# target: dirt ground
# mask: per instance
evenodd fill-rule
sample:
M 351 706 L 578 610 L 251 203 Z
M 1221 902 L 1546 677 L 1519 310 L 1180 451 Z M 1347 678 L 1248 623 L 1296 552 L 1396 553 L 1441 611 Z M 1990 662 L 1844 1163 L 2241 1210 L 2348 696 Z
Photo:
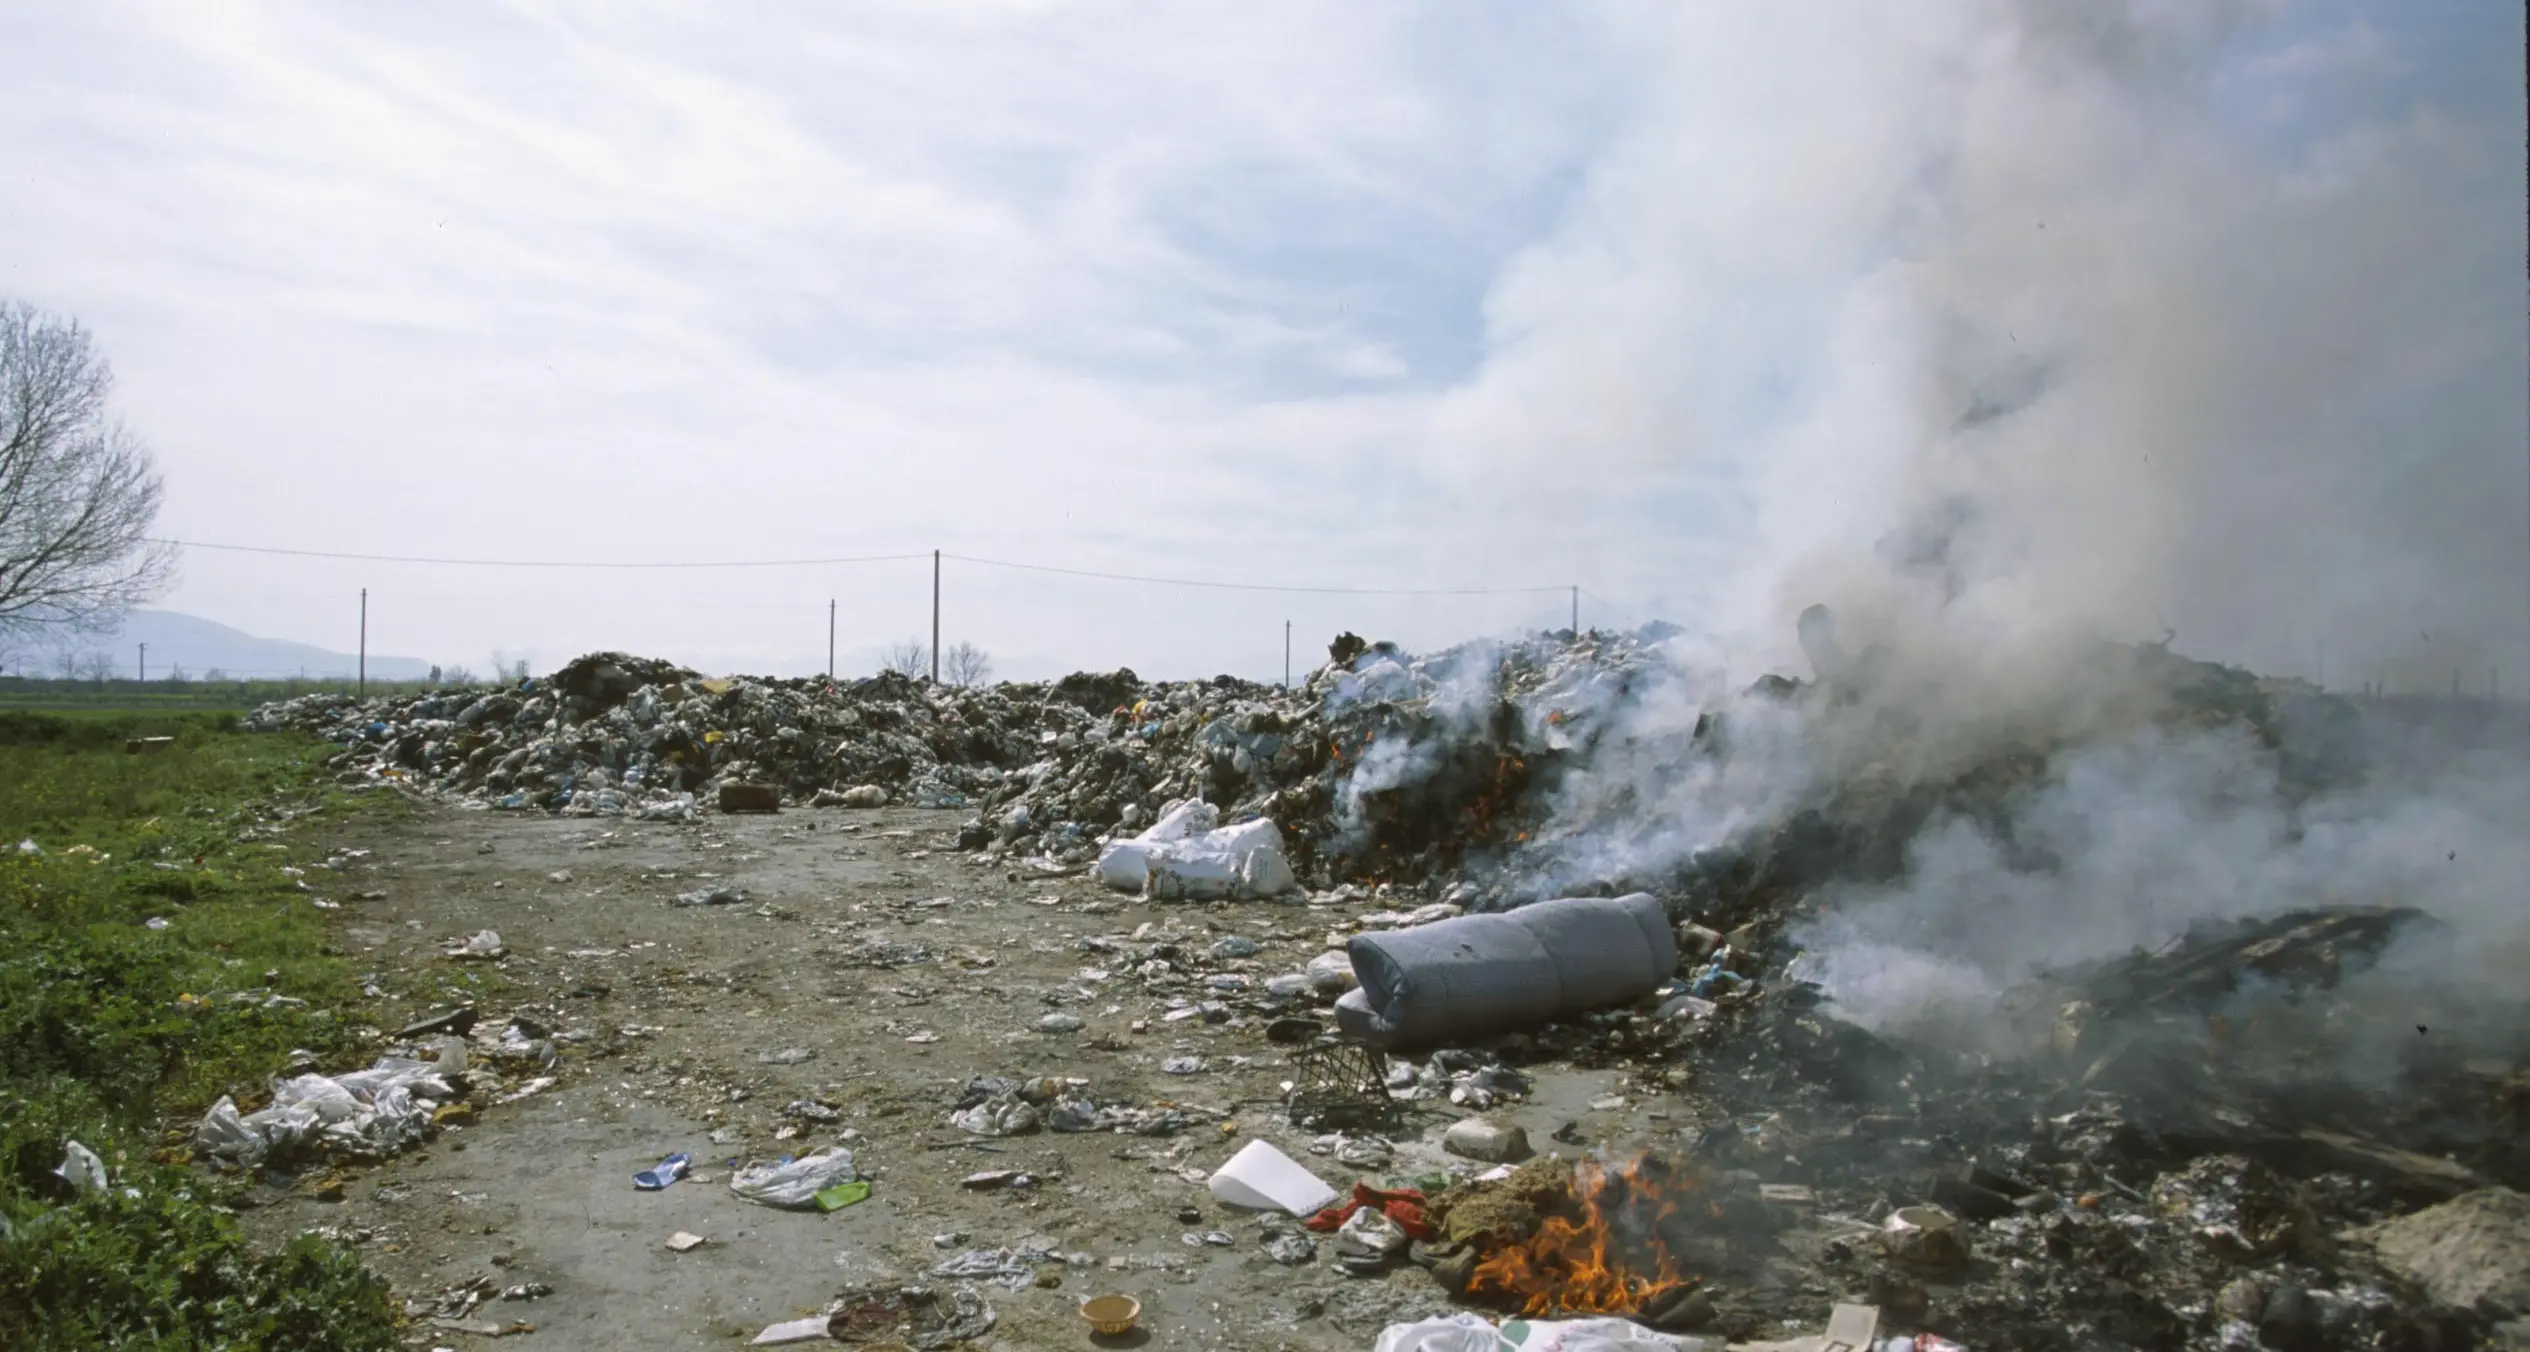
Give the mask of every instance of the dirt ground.
M 955 812 L 799 810 L 675 825 L 424 808 L 407 821 L 323 844 L 371 854 L 308 884 L 338 906 L 341 948 L 376 975 L 370 1022 L 389 1032 L 466 994 L 495 1031 L 519 1011 L 550 1027 L 562 1047 L 555 1086 L 445 1130 L 431 1146 L 350 1176 L 340 1201 L 320 1200 L 313 1180 L 266 1180 L 246 1223 L 267 1240 L 321 1227 L 350 1238 L 408 1301 L 471 1281 L 550 1286 L 550 1295 L 486 1303 L 472 1317 L 537 1326 L 501 1347 L 626 1350 L 740 1346 L 768 1323 L 814 1314 L 848 1286 L 914 1279 L 960 1251 L 1036 1245 L 1090 1262 L 1043 1265 L 1028 1290 L 982 1284 L 999 1322 L 976 1346 L 1009 1350 L 1096 1346 L 1076 1302 L 1115 1290 L 1143 1300 L 1144 1344 L 1164 1348 L 1367 1349 L 1383 1324 L 1448 1308 L 1433 1281 L 1410 1265 L 1373 1279 L 1345 1276 L 1326 1242 L 1308 1266 L 1280 1267 L 1262 1251 L 1260 1219 L 1218 1205 L 1201 1181 L 1249 1138 L 1267 1138 L 1341 1189 L 1356 1177 L 1275 1112 L 1291 1069 L 1255 1018 L 1165 1020 L 1171 1003 L 1201 996 L 1177 973 L 1164 992 L 1084 940 L 1171 937 L 1191 956 L 1234 934 L 1261 946 L 1254 958 L 1193 963 L 1200 974 L 1268 978 L 1325 951 L 1338 921 L 1375 905 L 1150 904 L 1104 892 L 1085 878 L 1021 878 L 945 848 Z M 1207 1109 L 1174 1136 L 1039 1133 L 982 1142 L 945 1123 L 966 1080 L 977 1075 L 1083 1077 L 1100 1105 Z M 1571 1121 L 1593 1151 L 1658 1142 L 1688 1128 L 1651 1103 L 1593 1111 L 1615 1073 L 1547 1070 L 1529 1100 L 1491 1115 L 1524 1126 L 1537 1144 Z M 828 1214 L 776 1210 L 741 1201 L 726 1185 L 733 1165 L 844 1143 L 874 1186 L 869 1201 Z M 1439 1166 L 1439 1136 L 1459 1109 L 1418 1115 L 1383 1178 Z M 692 1153 L 694 1175 L 663 1192 L 636 1191 L 631 1175 L 676 1150 Z M 510 956 L 490 965 L 449 962 L 441 947 L 487 927 L 498 931 Z M 960 1180 L 989 1169 L 1033 1172 L 1036 1187 L 971 1191 Z M 416 1322 L 416 1347 L 489 1346 L 490 1338 Z M 721 886 L 750 892 L 740 904 L 679 907 L 676 894 Z M 799 1121 L 784 1108 L 806 1098 L 835 1106 L 835 1122 Z M 1037 1021 L 1058 1009 L 1084 1021 L 1079 1032 L 1041 1033 Z M 1200 1074 L 1165 1074 L 1164 1060 L 1200 1056 Z M 708 1241 L 681 1255 L 664 1246 L 680 1230 Z M 811 1053 L 796 1064 L 758 1059 L 787 1048 Z

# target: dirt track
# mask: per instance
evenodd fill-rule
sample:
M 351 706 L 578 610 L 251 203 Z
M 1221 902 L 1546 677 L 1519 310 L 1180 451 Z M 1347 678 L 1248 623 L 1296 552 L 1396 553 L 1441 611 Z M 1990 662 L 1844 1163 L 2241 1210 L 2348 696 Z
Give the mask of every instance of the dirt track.
M 1289 1069 L 1254 1019 L 1165 1021 L 1169 999 L 1084 938 L 1174 937 L 1190 961 L 1161 985 L 1188 1000 L 1184 967 L 1265 979 L 1322 952 L 1337 911 L 1296 905 L 1152 905 L 1103 893 L 1083 879 L 1018 879 L 942 848 L 951 812 L 796 811 L 679 826 L 428 809 L 406 824 L 331 843 L 373 854 L 309 884 L 340 903 L 342 946 L 386 991 L 368 1017 L 389 1031 L 470 987 L 490 1028 L 523 1011 L 561 1035 L 560 1084 L 446 1132 L 431 1147 L 351 1177 L 341 1202 L 318 1201 L 311 1186 L 262 1188 L 248 1224 L 271 1239 L 323 1225 L 351 1235 L 408 1300 L 485 1276 L 502 1286 L 548 1283 L 550 1296 L 486 1304 L 473 1317 L 538 1326 L 502 1347 L 632 1349 L 732 1346 L 773 1322 L 814 1313 L 848 1285 L 913 1278 L 960 1250 L 1039 1244 L 1093 1263 L 1042 1265 L 1036 1288 L 982 1287 L 1000 1322 L 978 1345 L 1011 1349 L 1092 1346 L 1074 1305 L 1087 1294 L 1121 1289 L 1142 1299 L 1151 1347 L 1365 1349 L 1382 1324 L 1446 1307 L 1431 1279 L 1410 1266 L 1370 1280 L 1344 1276 L 1326 1243 L 1309 1266 L 1279 1267 L 1260 1250 L 1260 1223 L 1215 1204 L 1200 1179 L 1250 1137 L 1264 1136 L 1341 1188 L 1354 1177 L 1272 1112 Z M 1176 1103 L 1210 1111 L 1173 1136 L 1039 1133 L 980 1143 L 943 1122 L 975 1075 L 1084 1077 L 1101 1106 Z M 774 1210 L 741 1201 L 726 1186 L 732 1161 L 773 1158 L 846 1143 L 875 1185 L 869 1201 L 831 1214 Z M 1534 1141 L 1577 1118 L 1594 1147 L 1685 1124 L 1587 1109 L 1613 1074 L 1547 1071 L 1528 1102 L 1494 1116 L 1525 1125 Z M 1386 1177 L 1435 1166 L 1447 1111 L 1422 1116 Z M 630 1177 L 674 1150 L 694 1155 L 694 1176 L 661 1193 L 636 1191 Z M 496 965 L 452 964 L 439 948 L 488 926 L 510 953 Z M 1031 1190 L 967 1191 L 960 1180 L 983 1170 L 1028 1170 L 1044 1180 Z M 743 904 L 681 907 L 675 894 L 725 885 L 752 893 Z M 1262 945 L 1256 957 L 1225 962 L 1199 956 L 1233 933 Z M 422 1324 L 416 1346 L 487 1345 L 486 1338 Z M 797 1122 L 784 1107 L 810 1097 L 837 1106 L 837 1122 Z M 1036 1021 L 1059 1008 L 1085 1021 L 1078 1033 L 1039 1033 Z M 1202 1074 L 1164 1074 L 1164 1059 L 1201 1056 Z M 663 1247 L 681 1229 L 709 1240 L 683 1255 Z M 758 1061 L 787 1047 L 814 1053 L 798 1065 Z M 1228 1233 L 1227 1248 L 1188 1242 L 1208 1230 Z

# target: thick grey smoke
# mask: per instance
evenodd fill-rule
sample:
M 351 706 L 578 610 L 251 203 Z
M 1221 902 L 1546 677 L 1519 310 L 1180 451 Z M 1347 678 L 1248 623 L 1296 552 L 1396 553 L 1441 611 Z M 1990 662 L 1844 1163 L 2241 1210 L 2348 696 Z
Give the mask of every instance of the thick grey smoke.
M 2414 689 L 2530 678 L 2530 490 L 2520 187 L 2519 11 L 2416 9 L 2393 28 L 2319 6 L 2123 4 L 1972 3 L 1776 13 L 1704 8 L 1645 38 L 1674 55 L 1633 142 L 1600 167 L 1568 232 L 1516 271 L 1492 306 L 1500 354 L 1455 410 L 1503 490 L 1497 531 L 1557 505 L 1540 483 L 1633 484 L 1684 503 L 1711 547 L 1680 607 L 1679 680 L 1613 715 L 1622 727 L 1566 786 L 1557 865 L 1570 877 L 1655 874 L 1816 806 L 1937 784 L 2022 749 L 2039 759 L 2008 802 L 2009 838 L 1963 814 L 1941 814 L 1907 845 L 1902 880 L 1832 889 L 1813 962 L 1849 1010 L 1923 1031 L 1970 1022 L 1996 989 L 2038 967 L 2160 942 L 2192 919 L 2343 901 L 2423 905 L 2459 925 L 2472 966 L 2440 976 L 2497 979 L 2526 932 L 2505 890 L 2530 874 L 2530 780 L 2517 754 L 2375 779 L 2312 799 L 2285 784 L 2272 750 L 2236 735 L 2162 726 L 2155 685 L 2098 639 L 2151 639 L 2267 673 Z M 1735 693 L 1763 667 L 1863 669 L 1855 698 L 1788 705 Z M 1722 714 L 1723 753 L 1689 752 L 1699 719 Z M 1834 634 L 1794 620 L 1813 601 L 1833 607 Z

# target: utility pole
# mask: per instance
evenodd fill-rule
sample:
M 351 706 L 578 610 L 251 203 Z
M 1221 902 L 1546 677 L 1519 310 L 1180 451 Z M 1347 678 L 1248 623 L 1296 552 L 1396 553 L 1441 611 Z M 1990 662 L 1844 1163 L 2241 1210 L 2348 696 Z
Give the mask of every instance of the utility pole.
M 144 642 L 138 644 L 138 678 L 140 682 L 146 683 L 146 653 L 148 645 Z
M 2327 639 L 2323 637 L 2318 640 L 2318 668 L 2315 682 L 2324 692 L 2326 685 Z
M 835 671 L 836 601 L 830 598 L 829 613 L 829 681 L 833 682 Z
M 365 651 L 366 629 L 366 588 L 362 587 L 360 594 L 359 664 L 357 678 L 358 686 L 357 693 L 365 697 Z
M 1285 626 L 1285 656 L 1283 686 L 1287 691 L 1290 687 L 1292 682 L 1291 663 L 1291 645 L 1292 623 L 1287 618 Z
M 1577 639 L 1580 633 L 1578 619 L 1578 603 L 1579 589 L 1576 585 L 1571 588 L 1571 630 Z
M 934 549 L 934 583 L 932 603 L 932 623 L 930 653 L 930 680 L 935 687 L 939 681 L 940 643 L 940 550 Z

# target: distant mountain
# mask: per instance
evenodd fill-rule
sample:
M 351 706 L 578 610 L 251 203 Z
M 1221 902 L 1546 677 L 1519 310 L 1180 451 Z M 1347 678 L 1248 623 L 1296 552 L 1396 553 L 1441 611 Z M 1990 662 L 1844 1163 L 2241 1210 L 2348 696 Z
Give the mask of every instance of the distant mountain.
M 29 647 L 10 656 L 9 673 L 46 677 L 58 674 L 57 659 L 61 651 L 110 653 L 122 678 L 136 675 L 139 644 L 147 643 L 148 678 L 160 679 L 180 665 L 189 677 L 199 678 L 215 667 L 231 678 L 352 677 L 359 668 L 358 655 L 332 651 L 308 644 L 254 636 L 217 622 L 175 612 L 141 609 L 127 612 L 118 631 Z M 372 653 L 367 658 L 367 675 L 380 680 L 419 680 L 428 676 L 432 664 L 418 659 Z

